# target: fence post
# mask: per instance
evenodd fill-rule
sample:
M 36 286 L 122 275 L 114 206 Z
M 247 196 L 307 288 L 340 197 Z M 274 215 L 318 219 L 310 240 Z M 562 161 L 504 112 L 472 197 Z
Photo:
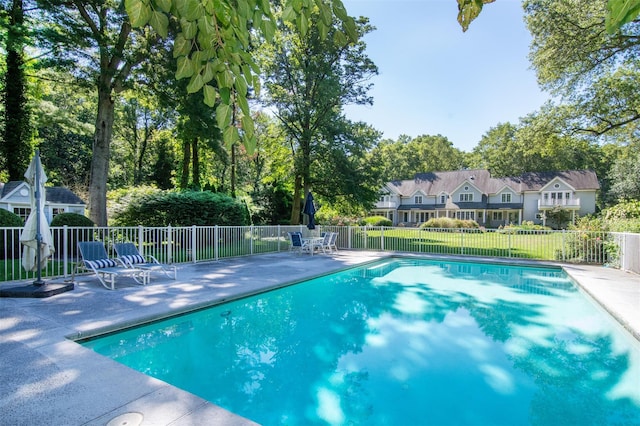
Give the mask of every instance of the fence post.
M 280 252 L 281 250 L 281 226 L 279 223 L 277 226 L 277 252 Z
M 197 261 L 197 249 L 198 245 L 197 236 L 197 229 L 196 225 L 192 225 L 191 246 L 191 261 L 194 263 L 198 262 Z
M 508 240 L 508 258 L 511 258 L 512 256 L 512 237 L 511 239 L 512 234 L 510 230 L 508 232 L 507 230 Z
M 144 241 L 144 229 L 142 225 L 138 225 L 138 246 L 141 253 L 144 257 L 146 255 L 146 251 Z
M 561 234 L 562 236 L 562 261 L 565 262 L 566 262 L 565 243 L 565 234 L 566 230 L 563 229 Z
M 352 241 L 351 243 L 352 235 L 352 226 L 348 225 L 350 226 L 347 227 L 348 233 L 347 243 L 348 249 L 351 249 L 352 247 Z
M 383 251 L 385 250 L 384 237 L 384 227 L 382 226 L 380 227 L 381 233 L 381 251 Z
M 250 225 L 250 254 L 253 255 L 254 253 L 254 225 Z
M 368 238 L 367 227 L 366 225 L 363 227 L 364 231 L 363 230 L 364 238 L 364 250 L 367 250 L 368 248 Z
M 167 235 L 168 233 L 167 240 L 167 257 L 168 263 L 173 263 L 173 249 L 172 251 L 173 245 L 173 240 L 172 229 L 171 225 L 168 225 L 167 230 Z
M 219 260 L 219 226 L 215 224 L 214 229 L 214 258 L 216 261 Z
M 68 240 L 68 225 L 64 225 L 63 228 L 63 238 L 62 236 L 63 244 L 63 260 L 64 276 L 66 279 L 68 275 L 67 272 L 69 264 Z M 5 240 L 6 242 L 6 237 Z

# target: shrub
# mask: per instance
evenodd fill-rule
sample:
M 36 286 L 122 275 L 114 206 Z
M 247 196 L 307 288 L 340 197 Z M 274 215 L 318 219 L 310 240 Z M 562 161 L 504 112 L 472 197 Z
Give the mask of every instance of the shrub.
M 85 227 L 92 227 L 95 225 L 93 221 L 86 216 L 74 213 L 61 213 L 54 217 L 51 223 L 51 226 L 62 226 Z
M 372 216 L 364 218 L 364 224 L 367 226 L 392 226 L 392 221 L 382 216 Z
M 510 224 L 499 228 L 499 232 L 507 234 L 516 234 L 527 233 L 533 231 L 542 231 L 551 230 L 551 228 L 546 226 L 536 224 L 532 221 L 523 221 L 521 225 Z
M 640 200 L 627 200 L 606 209 L 601 212 L 601 216 L 608 229 L 615 232 L 629 232 L 640 233 Z
M 424 228 L 441 228 L 464 229 L 479 229 L 480 227 L 476 221 L 472 220 L 463 220 L 445 217 L 441 217 L 439 218 L 433 218 L 424 223 L 419 227 Z
M 92 229 L 95 225 L 92 220 L 83 215 L 72 213 L 61 213 L 53 218 L 51 225 L 53 227 L 60 227 L 64 226 L 75 227 L 84 227 L 90 229 L 74 230 L 70 230 L 67 236 L 67 250 L 68 256 L 74 257 L 78 257 L 78 252 L 77 243 L 83 241 L 93 241 L 94 238 L 93 229 Z M 64 253 L 64 238 L 62 230 L 61 232 L 54 232 L 54 244 L 56 252 L 60 253 Z
M 21 217 L 9 211 L 4 209 L 0 209 L 0 227 L 20 227 L 24 226 L 24 222 Z
M 606 226 L 600 218 L 592 216 L 585 216 L 578 219 L 575 224 L 570 226 L 571 230 L 576 231 L 569 234 L 564 238 L 564 256 L 566 260 L 577 262 L 606 263 L 615 262 L 618 255 L 617 245 L 605 234 L 606 230 Z M 556 256 L 557 259 L 562 259 L 563 252 L 559 251 Z
M 22 230 L 16 229 L 14 230 L 7 230 L 0 233 L 0 256 L 7 258 L 9 257 L 18 258 L 20 257 L 20 247 L 19 236 Z M 24 227 L 24 220 L 19 216 L 5 209 L 0 209 L 0 227 Z
M 237 201 L 229 196 L 207 191 L 187 191 L 181 192 L 164 191 L 150 193 L 136 198 L 112 218 L 113 224 L 121 226 L 134 226 L 138 225 L 164 227 L 169 225 L 176 226 L 209 226 L 213 225 L 230 226 L 245 225 L 249 224 L 248 212 L 245 204 Z

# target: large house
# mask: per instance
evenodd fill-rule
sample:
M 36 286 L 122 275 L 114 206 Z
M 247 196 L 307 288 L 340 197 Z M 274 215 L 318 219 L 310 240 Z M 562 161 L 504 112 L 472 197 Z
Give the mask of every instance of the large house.
M 488 170 L 461 170 L 455 171 L 425 173 L 417 174 L 414 179 L 388 182 L 383 188 L 381 197 L 371 214 L 383 216 L 391 220 L 394 225 L 414 226 L 427 221 L 432 218 L 443 217 L 474 220 L 482 226 L 493 228 L 508 224 L 520 224 L 524 221 L 531 221 L 538 224 L 545 224 L 546 219 L 545 212 L 558 206 L 571 212 L 573 219 L 595 212 L 597 193 L 600 187 L 596 174 L 592 171 L 531 172 L 515 177 L 493 178 Z
M 72 191 L 67 188 L 61 187 L 46 187 L 45 214 L 49 223 L 57 214 L 64 213 L 75 213 L 84 215 L 86 207 L 86 203 Z M 0 208 L 7 210 L 16 214 L 26 220 L 31 210 L 29 184 L 22 181 L 12 181 L 7 183 L 0 183 Z

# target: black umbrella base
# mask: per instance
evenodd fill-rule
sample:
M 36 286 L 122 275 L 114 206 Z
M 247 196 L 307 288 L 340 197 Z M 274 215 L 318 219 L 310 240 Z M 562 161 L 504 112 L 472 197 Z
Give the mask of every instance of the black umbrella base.
M 46 298 L 69 291 L 74 289 L 74 283 L 62 283 L 48 284 L 46 283 L 42 285 L 37 285 L 33 284 L 29 285 L 4 289 L 0 289 L 0 297 L 17 298 Z

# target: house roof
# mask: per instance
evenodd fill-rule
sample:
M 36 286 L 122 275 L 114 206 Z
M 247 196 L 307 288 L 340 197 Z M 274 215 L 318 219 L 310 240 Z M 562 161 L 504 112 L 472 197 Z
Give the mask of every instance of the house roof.
M 47 202 L 56 204 L 77 205 L 87 205 L 84 201 L 68 188 L 62 187 L 45 187 L 46 199 Z M 26 182 L 20 181 L 12 181 L 5 183 L 0 183 L 0 200 L 10 195 L 21 186 L 29 186 Z
M 387 184 L 388 188 L 402 196 L 411 196 L 419 191 L 430 196 L 436 196 L 442 193 L 451 194 L 466 181 L 486 194 L 495 194 L 503 190 L 507 187 L 516 192 L 533 191 L 538 191 L 554 179 L 559 178 L 577 190 L 598 190 L 600 186 L 595 172 L 589 170 L 575 171 L 545 172 L 531 172 L 515 177 L 492 178 L 488 170 L 459 170 L 453 171 L 422 173 L 416 174 L 414 179 L 392 181 Z

